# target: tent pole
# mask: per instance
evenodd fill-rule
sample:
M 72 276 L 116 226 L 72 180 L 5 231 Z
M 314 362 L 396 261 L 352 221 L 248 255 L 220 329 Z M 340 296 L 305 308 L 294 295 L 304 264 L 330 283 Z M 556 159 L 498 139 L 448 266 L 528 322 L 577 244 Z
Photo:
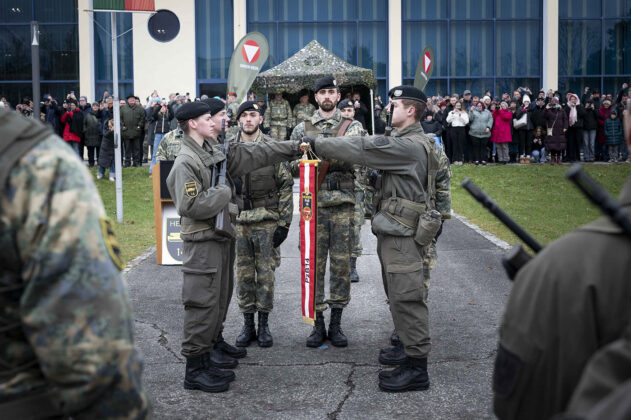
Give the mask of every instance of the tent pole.
M 371 87 L 370 91 L 371 105 L 371 119 L 372 135 L 376 134 L 375 133 L 375 128 L 374 111 L 375 107 L 374 106 L 374 97 L 373 90 Z

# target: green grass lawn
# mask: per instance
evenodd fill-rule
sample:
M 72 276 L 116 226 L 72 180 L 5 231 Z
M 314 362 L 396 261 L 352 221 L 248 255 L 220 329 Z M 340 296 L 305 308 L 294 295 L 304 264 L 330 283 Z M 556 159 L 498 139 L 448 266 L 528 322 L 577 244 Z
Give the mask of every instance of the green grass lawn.
M 153 205 L 152 179 L 148 177 L 148 167 L 140 168 L 123 168 L 123 208 L 124 224 L 114 223 L 115 232 L 122 249 L 122 257 L 126 263 L 140 254 L 149 247 L 155 244 L 155 229 Z M 116 211 L 115 182 L 108 181 L 107 177 L 96 181 L 96 168 L 89 170 L 93 175 L 104 204 L 107 215 L 116 222 Z
M 495 200 L 498 205 L 541 243 L 545 244 L 580 226 L 601 216 L 601 211 L 590 203 L 574 185 L 564 177 L 570 165 L 530 165 L 481 166 L 466 165 L 460 167 L 452 166 L 453 177 L 451 185 L 452 199 L 452 207 L 455 212 L 466 217 L 481 228 L 492 233 L 510 244 L 518 242 L 517 237 L 467 193 L 459 184 L 468 177 Z M 617 197 L 626 180 L 631 174 L 631 165 L 624 164 L 616 165 L 588 164 L 583 167 L 591 176 L 613 196 Z

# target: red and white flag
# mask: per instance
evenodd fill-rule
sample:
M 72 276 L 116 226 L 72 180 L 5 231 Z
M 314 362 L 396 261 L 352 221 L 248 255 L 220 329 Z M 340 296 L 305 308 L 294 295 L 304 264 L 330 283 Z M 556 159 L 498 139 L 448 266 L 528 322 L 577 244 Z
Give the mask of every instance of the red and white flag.
M 316 272 L 317 230 L 317 196 L 318 160 L 301 160 L 299 165 L 300 171 L 300 242 L 301 264 L 301 285 L 302 293 L 301 297 L 302 315 L 303 322 L 314 326 L 315 314 Z

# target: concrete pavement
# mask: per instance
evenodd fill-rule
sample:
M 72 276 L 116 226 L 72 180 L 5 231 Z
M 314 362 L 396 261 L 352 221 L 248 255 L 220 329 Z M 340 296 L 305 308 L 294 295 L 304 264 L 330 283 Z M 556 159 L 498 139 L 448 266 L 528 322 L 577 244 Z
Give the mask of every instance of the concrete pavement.
M 152 401 L 154 418 L 182 419 L 205 418 L 269 418 L 296 419 L 415 418 L 448 419 L 492 418 L 491 377 L 497 341 L 497 328 L 510 288 L 500 263 L 502 250 L 456 219 L 447 221 L 438 244 L 439 259 L 429 294 L 432 346 L 429 364 L 431 386 L 428 391 L 391 394 L 378 391 L 377 372 L 388 367 L 380 365 L 377 360 L 379 348 L 388 346 L 393 324 L 385 303 L 375 238 L 367 220 L 362 231 L 363 255 L 358 261 L 359 283 L 352 284 L 351 301 L 343 316 L 343 329 L 349 340 L 348 348 L 335 348 L 328 343 L 321 349 L 309 349 L 304 345 L 312 327 L 302 323 L 300 314 L 299 255 L 297 248 L 298 222 L 295 216 L 288 239 L 282 246 L 282 263 L 276 274 L 275 307 L 270 316 L 270 325 L 275 345 L 267 350 L 251 344 L 247 356 L 235 371 L 237 378 L 226 393 L 211 394 L 183 389 L 185 359 L 179 354 L 183 315 L 180 268 L 157 266 L 154 253 L 125 274 L 135 315 L 136 341 L 145 356 L 144 382 Z M 225 339 L 233 343 L 243 323 L 234 296 L 224 333 Z

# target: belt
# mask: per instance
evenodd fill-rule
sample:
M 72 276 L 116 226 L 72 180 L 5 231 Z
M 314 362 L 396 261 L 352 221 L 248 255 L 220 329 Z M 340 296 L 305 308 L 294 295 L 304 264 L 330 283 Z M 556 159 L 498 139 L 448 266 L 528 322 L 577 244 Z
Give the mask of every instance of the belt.
M 415 229 L 418 223 L 418 218 L 425 210 L 425 202 L 415 202 L 399 198 L 390 198 L 379 201 L 379 209 L 389 214 L 400 223 L 411 229 Z
M 262 197 L 250 199 L 246 198 L 243 199 L 243 210 L 251 210 L 257 208 L 261 208 L 263 207 L 269 209 L 274 209 L 274 210 L 278 209 L 278 194 L 274 194 L 273 196 Z
M 353 190 L 355 185 L 354 181 L 348 180 L 342 180 L 330 179 L 332 180 L 323 181 L 319 188 L 321 190 Z

